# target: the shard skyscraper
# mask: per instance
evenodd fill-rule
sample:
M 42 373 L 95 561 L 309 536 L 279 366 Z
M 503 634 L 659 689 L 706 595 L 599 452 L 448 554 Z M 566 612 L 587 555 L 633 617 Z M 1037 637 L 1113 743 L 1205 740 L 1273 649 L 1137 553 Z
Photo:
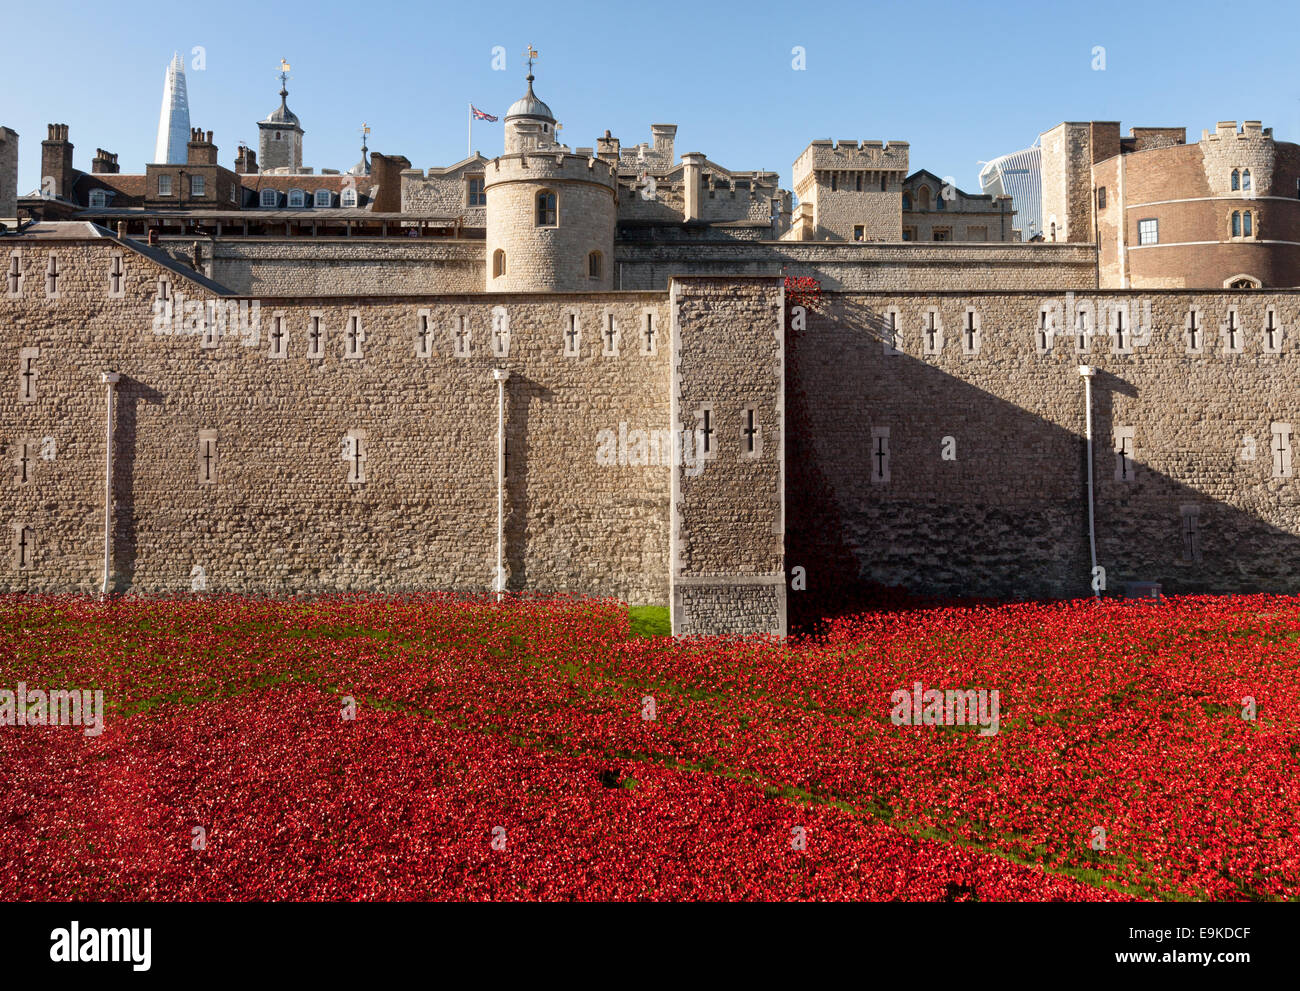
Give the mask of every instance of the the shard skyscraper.
M 183 58 L 175 52 L 166 72 L 154 163 L 185 164 L 187 155 L 187 146 L 190 136 L 190 120 Z

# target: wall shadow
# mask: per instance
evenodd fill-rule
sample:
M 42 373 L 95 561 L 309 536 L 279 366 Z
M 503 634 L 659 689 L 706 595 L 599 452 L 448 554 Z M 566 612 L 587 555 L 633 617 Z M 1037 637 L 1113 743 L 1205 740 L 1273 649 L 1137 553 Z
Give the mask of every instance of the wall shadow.
M 791 630 L 813 630 L 822 619 L 869 609 L 894 609 L 963 601 L 1047 600 L 1091 595 L 1091 565 L 1088 540 L 1084 390 L 1072 344 L 1047 367 L 1005 361 L 992 373 L 987 364 L 971 366 L 1005 394 L 1023 390 L 1028 405 L 1055 410 L 1054 421 L 945 371 L 930 358 L 884 354 L 885 325 L 878 314 L 849 300 L 834 311 L 809 312 L 807 329 L 787 332 L 786 572 L 799 565 L 807 569 L 807 589 L 788 594 Z M 1157 581 L 1166 593 L 1300 592 L 1300 535 L 1277 524 L 1295 508 L 1264 500 L 1271 463 L 1263 441 L 1258 461 L 1244 464 L 1229 450 L 1172 449 L 1168 441 L 1154 455 L 1139 438 L 1132 482 L 1115 480 L 1114 426 L 1118 399 L 1141 400 L 1139 388 L 1122 367 L 1098 371 L 1093 380 L 1095 518 L 1098 563 L 1106 569 L 1106 594 L 1123 594 L 1126 581 Z M 888 481 L 877 478 L 878 427 L 888 427 Z M 1177 478 L 1150 466 L 1144 453 L 1181 475 Z M 944 437 L 955 440 L 953 460 L 942 459 Z M 993 375 L 1019 377 L 1015 384 L 993 381 Z M 961 346 L 949 328 L 946 350 Z
M 113 468 L 112 476 L 114 503 L 110 556 L 112 577 L 109 591 L 120 592 L 128 590 L 133 584 L 138 545 L 137 536 L 138 517 L 136 513 L 135 480 L 139 410 L 142 404 L 161 405 L 164 399 L 163 394 L 139 381 L 123 374 L 116 387 Z
M 554 391 L 514 371 L 506 384 L 507 398 L 506 423 L 507 451 L 505 541 L 505 557 L 508 576 L 506 588 L 512 592 L 521 592 L 530 588 L 527 566 L 527 552 L 531 536 L 529 494 L 529 478 L 531 454 L 529 425 L 534 404 L 554 401 Z

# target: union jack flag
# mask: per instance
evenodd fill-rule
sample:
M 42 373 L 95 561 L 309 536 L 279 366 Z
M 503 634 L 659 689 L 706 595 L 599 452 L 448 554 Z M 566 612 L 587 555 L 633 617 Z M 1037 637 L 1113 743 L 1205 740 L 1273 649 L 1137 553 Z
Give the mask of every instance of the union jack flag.
M 471 104 L 471 108 L 474 119 L 483 120 L 491 122 L 497 122 L 499 118 L 479 110 Z

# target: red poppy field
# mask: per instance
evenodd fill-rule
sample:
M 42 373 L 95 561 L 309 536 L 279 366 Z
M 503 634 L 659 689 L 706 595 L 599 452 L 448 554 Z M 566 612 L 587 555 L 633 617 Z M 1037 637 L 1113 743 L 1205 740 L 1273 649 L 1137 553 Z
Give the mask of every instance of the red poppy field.
M 588 600 L 467 601 L 438 596 L 287 601 L 223 598 L 118 601 L 0 596 L 0 686 L 103 690 L 104 730 L 0 723 L 0 868 L 6 900 L 536 899 L 1273 900 L 1300 897 L 1300 725 L 1300 599 L 1271 596 L 933 609 L 865 614 L 831 623 L 818 638 L 679 641 L 631 636 L 625 605 Z M 894 724 L 890 694 L 916 684 L 999 691 L 998 732 L 984 736 L 974 726 Z

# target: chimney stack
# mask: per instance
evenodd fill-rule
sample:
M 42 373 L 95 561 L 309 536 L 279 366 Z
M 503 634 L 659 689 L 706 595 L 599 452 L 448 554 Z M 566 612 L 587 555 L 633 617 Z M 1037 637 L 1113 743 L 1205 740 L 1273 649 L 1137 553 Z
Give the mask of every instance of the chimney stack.
M 247 146 L 241 144 L 238 151 L 235 166 L 235 171 L 239 174 L 258 174 L 258 169 L 256 152 Z
M 99 148 L 92 162 L 92 174 L 116 174 L 120 172 L 120 167 L 118 163 L 118 155 Z
M 67 124 L 49 124 L 48 129 L 48 138 L 42 142 L 42 168 L 41 187 L 42 193 L 69 199 L 73 180 L 73 144 L 68 140 L 69 129 Z
M 212 141 L 213 131 L 204 132 L 201 128 L 191 128 L 191 136 L 187 146 L 187 164 L 194 165 L 217 165 L 217 149 Z

